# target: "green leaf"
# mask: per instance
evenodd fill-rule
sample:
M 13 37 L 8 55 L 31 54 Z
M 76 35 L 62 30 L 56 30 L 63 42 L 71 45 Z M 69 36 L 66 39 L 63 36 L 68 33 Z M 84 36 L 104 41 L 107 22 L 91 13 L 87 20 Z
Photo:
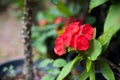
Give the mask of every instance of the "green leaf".
M 34 45 L 35 45 L 35 47 L 37 50 L 38 51 L 42 54 L 46 54 L 47 52 L 47 46 L 45 44 L 36 42 Z
M 108 31 L 112 32 L 112 34 L 116 33 L 120 28 L 120 3 L 115 4 L 111 5 L 111 6 L 108 13 L 104 26 L 104 32 Z
M 39 66 L 40 68 L 44 67 L 53 62 L 53 60 L 51 59 L 47 59 L 43 60 L 42 62 L 40 62 Z
M 112 36 L 111 33 L 107 32 L 104 32 L 98 39 L 98 40 L 101 44 L 103 46 L 107 44 L 110 40 Z
M 110 40 L 113 35 L 120 29 L 120 24 L 119 26 L 120 20 L 120 14 L 119 16 L 120 12 L 120 7 L 119 9 L 120 5 L 119 7 L 120 3 L 118 3 L 116 4 L 111 5 L 111 6 L 108 13 L 104 26 L 104 33 L 97 39 L 101 42 L 102 46 L 103 46 L 109 43 Z
M 57 5 L 57 6 L 59 10 L 60 11 L 66 15 L 67 16 L 71 16 L 71 14 L 69 10 L 63 2 L 59 1 Z
M 93 61 L 97 59 L 97 57 L 101 54 L 102 48 L 101 44 L 98 40 L 94 39 L 95 40 L 90 41 L 90 47 L 89 48 L 85 53 L 89 59 Z
M 94 8 L 108 1 L 109 0 L 91 0 L 90 3 L 89 8 L 89 12 Z
M 46 71 L 48 74 L 55 75 L 59 74 L 60 70 L 59 69 L 55 69 L 51 68 Z
M 87 80 L 87 79 L 89 76 L 88 72 L 85 70 L 80 74 L 79 80 Z
M 101 71 L 104 77 L 108 80 L 115 80 L 114 74 L 110 67 L 109 66 L 105 61 L 101 61 L 100 63 Z
M 89 77 L 90 79 L 88 80 L 96 80 L 95 77 L 95 69 L 93 63 L 92 66 L 90 69 L 89 73 Z
M 58 76 L 56 80 L 63 80 L 71 71 L 74 67 L 74 65 L 75 67 L 77 63 L 83 59 L 82 56 L 81 58 L 79 54 L 75 59 L 70 62 L 64 67 L 63 68 L 59 75 Z
M 43 76 L 41 80 L 55 80 L 55 77 L 51 75 L 45 75 L 47 76 Z
M 64 67 L 67 63 L 64 59 L 60 58 L 58 59 L 56 59 L 53 64 L 54 67 Z
M 86 69 L 88 73 L 91 67 L 91 60 L 87 59 L 86 64 Z

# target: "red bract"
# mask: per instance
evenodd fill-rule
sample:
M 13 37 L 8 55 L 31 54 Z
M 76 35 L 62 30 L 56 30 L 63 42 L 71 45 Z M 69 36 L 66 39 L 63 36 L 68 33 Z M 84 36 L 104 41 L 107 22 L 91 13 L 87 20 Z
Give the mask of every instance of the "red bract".
M 82 31 L 82 27 L 79 27 L 79 30 L 75 33 L 73 34 L 70 45 L 75 51 L 77 48 L 77 39 L 80 34 L 81 36 Z
M 77 39 L 77 44 L 78 50 L 83 51 L 87 50 L 89 46 L 89 44 L 88 39 L 84 36 L 78 36 Z
M 90 41 L 93 37 L 94 33 L 94 28 L 91 28 L 93 27 L 89 24 L 85 24 L 83 27 L 83 31 L 84 37 L 85 35 L 87 39 L 88 38 Z
M 81 26 L 80 22 L 74 22 L 72 23 L 68 26 L 67 26 L 65 31 L 67 32 L 71 32 L 69 33 L 73 34 L 79 31 L 80 29 L 80 24 Z
M 65 54 L 65 52 L 64 45 L 62 44 L 56 44 L 56 46 L 54 48 L 55 53 L 60 56 L 64 54 Z
M 91 40 L 93 37 L 94 32 L 94 28 L 92 28 L 89 24 L 81 25 L 81 23 L 79 22 L 71 22 L 73 23 L 69 24 L 70 25 L 66 27 L 68 28 L 66 28 L 64 33 L 56 39 L 55 44 L 55 48 L 54 49 L 56 54 L 58 54 L 60 56 L 64 54 L 65 54 L 65 48 L 67 47 L 71 47 L 75 50 L 85 51 L 86 50 L 89 48 L 89 41 L 87 40 Z
M 65 52 L 64 48 L 63 39 L 62 35 L 58 36 L 55 42 L 55 45 L 54 50 L 56 54 L 60 56 L 64 54 Z
M 61 34 L 60 36 L 58 36 L 55 42 L 55 44 L 59 44 L 63 43 L 63 39 Z
M 63 44 L 67 47 L 70 46 L 71 38 L 72 38 L 72 34 L 69 32 L 64 32 L 62 35 L 63 40 Z

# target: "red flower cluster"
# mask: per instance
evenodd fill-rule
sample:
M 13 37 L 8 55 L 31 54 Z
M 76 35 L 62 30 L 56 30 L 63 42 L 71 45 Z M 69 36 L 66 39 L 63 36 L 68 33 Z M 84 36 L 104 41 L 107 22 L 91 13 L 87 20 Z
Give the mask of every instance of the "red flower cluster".
M 78 50 L 83 51 L 87 50 L 89 46 L 89 42 L 87 42 L 93 38 L 94 30 L 94 28 L 90 26 L 92 25 L 86 24 L 83 25 L 79 22 L 71 22 L 73 23 L 69 24 L 70 25 L 66 27 L 65 31 L 62 35 L 58 36 L 55 42 L 55 45 L 54 50 L 56 54 L 60 56 L 66 53 L 65 47 L 66 48 L 67 47 L 71 47 L 75 50 Z

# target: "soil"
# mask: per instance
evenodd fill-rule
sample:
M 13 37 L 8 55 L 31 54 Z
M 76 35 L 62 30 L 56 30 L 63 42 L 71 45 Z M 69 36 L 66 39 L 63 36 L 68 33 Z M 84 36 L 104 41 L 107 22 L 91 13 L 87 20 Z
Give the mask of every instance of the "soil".
M 20 21 L 15 16 L 11 15 L 12 11 L 12 9 L 8 9 L 7 11 L 1 12 L 0 13 L 0 63 L 3 62 L 5 62 L 12 59 L 22 58 L 23 56 L 23 48 L 21 38 L 20 32 L 22 25 Z

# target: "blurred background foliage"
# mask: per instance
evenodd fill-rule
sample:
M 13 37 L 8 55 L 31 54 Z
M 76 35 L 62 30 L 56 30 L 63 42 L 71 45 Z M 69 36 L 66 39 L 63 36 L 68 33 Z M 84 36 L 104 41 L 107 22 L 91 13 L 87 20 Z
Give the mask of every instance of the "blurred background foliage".
M 36 52 L 38 53 L 38 58 L 47 56 L 49 55 L 51 51 L 53 54 L 51 55 L 54 55 L 53 47 L 54 47 L 54 42 L 57 36 L 63 32 L 65 27 L 65 20 L 67 20 L 69 18 L 76 18 L 80 19 L 81 15 L 85 17 L 82 19 L 84 23 L 90 23 L 92 25 L 99 26 L 103 25 L 103 21 L 102 23 L 101 20 L 96 22 L 97 18 L 98 20 L 98 15 L 94 16 L 93 15 L 96 11 L 91 14 L 86 15 L 86 12 L 84 16 L 84 8 L 87 8 L 84 5 L 86 4 L 85 0 L 34 0 L 35 6 L 34 4 L 33 20 L 34 26 L 33 24 L 32 31 L 32 44 L 35 51 Z M 23 12 L 24 0 L 1 0 L 0 7 L 1 5 L 0 11 L 3 11 L 8 8 L 6 7 L 10 7 L 14 10 L 10 13 L 14 16 L 18 17 L 18 20 L 22 20 Z M 61 18 L 61 22 L 57 23 L 54 22 L 58 19 L 56 18 Z M 103 29 L 99 29 L 100 34 L 102 30 Z

